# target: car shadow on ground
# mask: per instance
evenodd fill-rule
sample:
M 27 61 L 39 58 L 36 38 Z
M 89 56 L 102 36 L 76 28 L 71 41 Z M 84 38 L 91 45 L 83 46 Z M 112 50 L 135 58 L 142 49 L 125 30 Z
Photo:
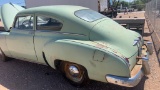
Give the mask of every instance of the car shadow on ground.
M 36 64 L 18 60 L 11 60 L 7 62 L 4 62 L 0 61 L 0 84 L 11 90 L 76 90 L 115 90 L 144 90 L 144 84 L 147 77 L 143 77 L 143 78 L 139 84 L 136 87 L 132 88 L 123 87 L 111 84 L 104 83 L 91 80 L 89 84 L 83 87 L 79 88 L 72 86 L 61 74 L 61 73 L 47 66 L 43 65 Z

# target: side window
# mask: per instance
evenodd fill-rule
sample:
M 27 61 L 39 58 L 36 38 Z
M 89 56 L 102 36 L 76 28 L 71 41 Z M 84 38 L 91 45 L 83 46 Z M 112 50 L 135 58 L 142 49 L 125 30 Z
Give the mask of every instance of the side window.
M 39 30 L 47 30 L 60 31 L 63 25 L 61 22 L 53 18 L 48 17 L 44 16 L 37 16 L 37 20 L 36 18 L 37 22 L 36 20 L 37 24 L 36 28 L 37 27 L 36 29 Z
M 20 16 L 16 18 L 16 21 L 14 25 L 14 28 L 19 29 L 33 29 L 33 16 Z

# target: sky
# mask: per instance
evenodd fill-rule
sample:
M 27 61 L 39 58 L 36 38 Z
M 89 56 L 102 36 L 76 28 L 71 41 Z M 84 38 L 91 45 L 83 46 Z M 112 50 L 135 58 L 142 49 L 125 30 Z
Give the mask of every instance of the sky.
M 23 6 L 25 5 L 25 0 L 0 0 L 0 6 L 6 3 L 11 3 L 9 2 Z

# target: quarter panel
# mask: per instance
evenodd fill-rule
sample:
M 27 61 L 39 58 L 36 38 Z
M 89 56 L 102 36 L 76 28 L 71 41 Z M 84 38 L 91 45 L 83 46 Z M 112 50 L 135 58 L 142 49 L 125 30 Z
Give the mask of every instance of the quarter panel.
M 62 39 L 64 40 L 58 40 L 53 43 L 53 42 L 46 44 L 44 48 L 43 49 L 44 52 L 47 60 L 51 67 L 55 68 L 54 64 L 54 60 L 58 59 L 61 60 L 67 61 L 79 64 L 83 66 L 87 69 L 90 80 L 91 79 L 104 82 L 107 82 L 105 78 L 106 75 L 109 74 L 120 76 L 129 77 L 129 73 L 130 73 L 129 69 L 123 60 L 122 60 L 118 57 L 117 57 L 113 54 L 104 50 L 101 50 L 102 51 L 105 55 L 104 60 L 102 61 L 97 61 L 93 59 L 94 57 L 95 50 L 100 50 L 100 48 L 95 47 L 94 43 L 90 41 L 86 41 L 70 40 L 66 40 Z

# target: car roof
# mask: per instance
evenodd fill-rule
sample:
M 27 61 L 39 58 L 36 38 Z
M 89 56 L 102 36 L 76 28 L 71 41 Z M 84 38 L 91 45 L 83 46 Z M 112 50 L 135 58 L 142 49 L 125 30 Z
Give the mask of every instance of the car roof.
M 43 14 L 46 15 L 44 14 L 51 16 L 53 15 L 61 17 L 71 16 L 75 14 L 73 13 L 78 10 L 85 9 L 89 9 L 81 6 L 66 5 L 55 5 L 53 6 L 44 6 L 29 8 L 21 11 L 16 15 L 29 14 L 37 14 L 35 13 L 39 14 Z

